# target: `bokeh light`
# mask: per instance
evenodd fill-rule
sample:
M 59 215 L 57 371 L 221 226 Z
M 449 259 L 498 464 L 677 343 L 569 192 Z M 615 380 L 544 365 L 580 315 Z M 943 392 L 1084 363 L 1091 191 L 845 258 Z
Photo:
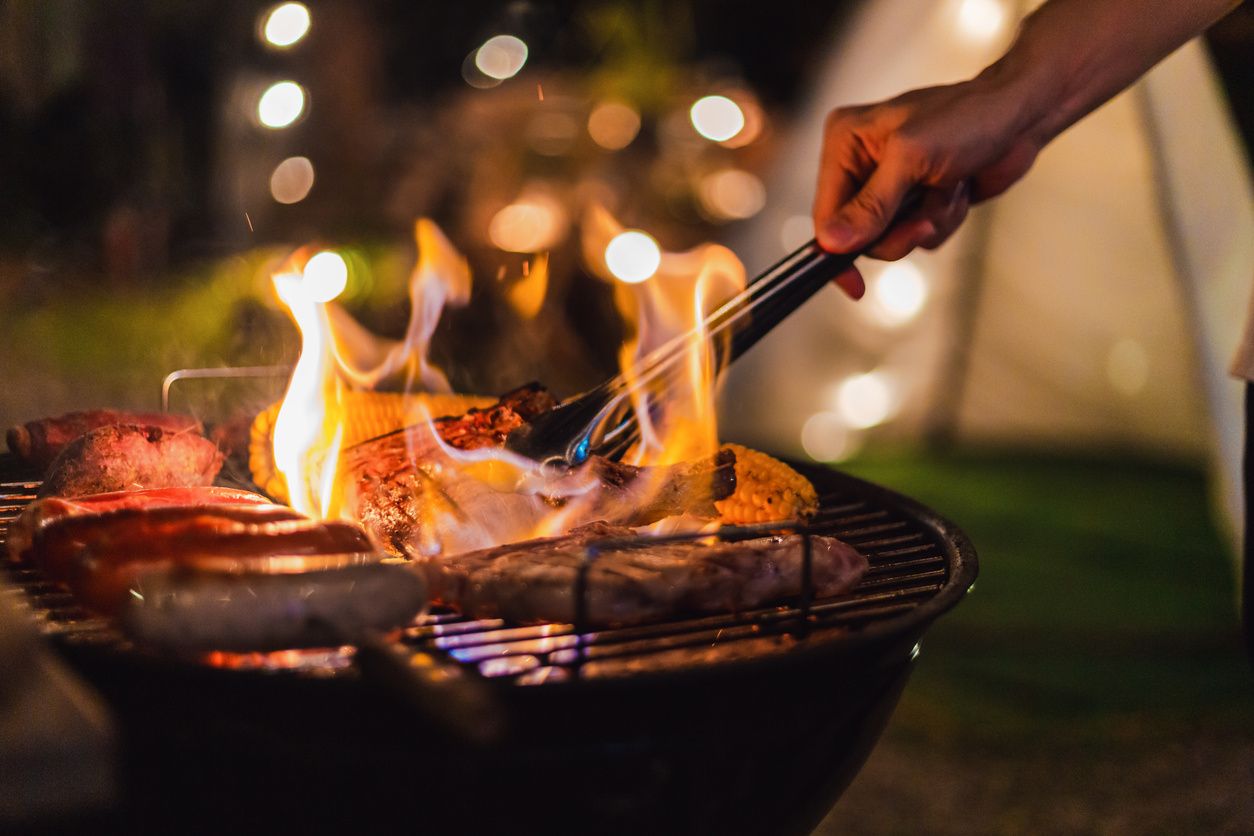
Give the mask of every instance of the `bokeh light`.
M 740 107 L 729 98 L 719 95 L 710 95 L 697 100 L 690 109 L 690 118 L 693 126 L 700 135 L 712 141 L 723 142 L 733 138 L 745 127 L 745 117 Z
M 641 126 L 641 115 L 630 105 L 615 100 L 599 103 L 590 113 L 587 125 L 589 134 L 596 144 L 608 150 L 619 150 L 629 145 L 638 134 Z
M 779 233 L 781 245 L 785 251 L 790 252 L 794 251 L 811 241 L 814 237 L 814 225 L 812 217 L 808 215 L 797 214 L 788 217 L 781 223 Z
M 341 294 L 347 285 L 348 271 L 347 263 L 341 255 L 333 251 L 321 251 L 309 259 L 303 271 L 302 289 L 306 297 L 313 302 L 322 303 L 330 302 Z
M 902 325 L 916 317 L 924 307 L 928 296 L 928 285 L 924 275 L 917 265 L 908 259 L 886 264 L 870 282 L 869 292 L 872 312 L 881 323 L 892 326 Z
M 528 48 L 522 40 L 512 35 L 497 35 L 488 39 L 475 53 L 475 64 L 480 72 L 492 79 L 503 80 L 513 77 L 523 68 L 528 56 Z
M 652 277 L 660 266 L 661 252 L 657 242 L 647 233 L 637 230 L 628 230 L 617 235 L 610 241 L 605 250 L 605 258 L 608 269 L 618 279 L 627 283 L 640 283 Z
M 566 230 L 568 221 L 564 207 L 555 200 L 546 196 L 533 195 L 523 198 L 499 210 L 490 221 L 488 232 L 490 239 L 495 246 L 508 252 L 531 253 L 549 249 L 560 240 Z
M 310 10 L 301 2 L 288 2 L 277 6 L 270 10 L 266 16 L 262 28 L 262 34 L 265 42 L 275 47 L 282 48 L 290 47 L 303 39 L 308 32 L 311 24 Z
M 279 129 L 289 126 L 299 118 L 304 111 L 306 98 L 303 88 L 293 81 L 281 81 L 272 85 L 263 93 L 258 102 L 257 111 L 258 118 L 263 126 L 273 129 Z
M 853 455 L 860 447 L 860 436 L 852 432 L 842 417 L 837 413 L 829 411 L 820 411 L 810 416 L 803 425 L 800 436 L 803 449 L 812 459 L 822 462 L 833 462 L 842 461 Z
M 709 173 L 700 180 L 698 194 L 702 207 L 716 220 L 739 220 L 755 216 L 766 204 L 766 188 L 759 178 L 749 172 L 740 169 L 729 168 Z
M 961 0 L 957 15 L 957 24 L 961 33 L 972 39 L 979 40 L 990 40 L 1000 34 L 1007 23 L 1008 17 L 1007 11 L 1000 0 Z
M 881 424 L 893 415 L 896 406 L 894 388 L 890 380 L 883 372 L 872 371 L 850 377 L 841 382 L 836 389 L 836 411 L 849 426 L 858 429 L 868 428 Z
M 270 192 L 275 201 L 281 204 L 292 204 L 300 202 L 308 195 L 313 186 L 315 177 L 313 165 L 307 157 L 298 156 L 285 159 L 274 169 L 270 179 Z

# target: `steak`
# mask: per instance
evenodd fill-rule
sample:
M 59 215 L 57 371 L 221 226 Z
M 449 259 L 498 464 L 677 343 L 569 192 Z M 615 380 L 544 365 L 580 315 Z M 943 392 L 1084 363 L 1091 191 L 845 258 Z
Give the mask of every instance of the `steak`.
M 630 528 L 595 522 L 563 536 L 539 539 L 423 561 L 432 599 L 476 618 L 498 617 L 517 622 L 572 622 L 576 616 L 576 588 L 580 565 L 591 559 L 586 575 L 584 620 L 590 626 L 626 626 L 692 613 L 737 612 L 797 596 L 802 588 L 803 542 L 799 534 L 711 544 L 665 541 L 645 546 L 627 546 L 621 541 L 637 536 Z M 866 559 L 848 544 L 829 536 L 811 536 L 811 575 L 816 596 L 826 597 L 846 592 L 858 583 L 868 567 Z

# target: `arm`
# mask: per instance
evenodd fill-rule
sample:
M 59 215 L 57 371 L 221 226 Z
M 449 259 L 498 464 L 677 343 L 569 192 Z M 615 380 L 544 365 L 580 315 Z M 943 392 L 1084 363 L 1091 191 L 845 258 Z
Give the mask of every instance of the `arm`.
M 950 236 L 965 217 L 969 204 L 999 195 L 1028 171 L 1040 150 L 1065 129 L 1125 88 L 1160 60 L 1238 5 L 1240 0 L 1050 0 L 1025 20 L 1010 51 L 975 78 L 958 84 L 914 90 L 882 103 L 835 110 L 828 116 L 814 208 L 816 235 L 821 246 L 835 252 L 855 251 L 884 234 L 906 194 L 915 187 L 923 190 L 920 207 L 892 226 L 870 253 L 879 259 L 898 260 L 917 246 L 936 247 Z M 853 272 L 838 281 L 852 296 L 861 296 L 862 280 Z

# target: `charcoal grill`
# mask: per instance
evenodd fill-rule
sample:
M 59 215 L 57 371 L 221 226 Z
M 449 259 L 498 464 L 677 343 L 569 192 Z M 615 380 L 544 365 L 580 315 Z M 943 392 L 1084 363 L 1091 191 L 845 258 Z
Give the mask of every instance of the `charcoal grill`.
M 194 821 L 209 827 L 256 826 L 263 819 L 294 826 L 371 828 L 404 817 L 416 827 L 453 826 L 473 832 L 806 832 L 818 822 L 861 766 L 895 705 L 928 624 L 959 601 L 977 575 L 976 555 L 964 533 L 923 506 L 888 490 L 828 469 L 796 465 L 819 489 L 821 511 L 807 530 L 841 537 L 867 555 L 871 568 L 851 594 L 816 601 L 804 593 L 785 606 L 617 629 L 585 630 L 573 625 L 520 626 L 435 611 L 419 619 L 388 650 L 416 667 L 451 665 L 486 687 L 505 733 L 490 746 L 471 745 L 377 681 L 351 648 L 254 657 L 218 658 L 218 664 L 153 656 L 137 648 L 32 570 L 7 565 L 7 577 L 53 644 L 112 703 L 127 734 L 129 794 L 120 816 L 129 825 L 166 829 Z M 10 457 L 0 457 L 0 531 L 35 494 L 39 480 Z

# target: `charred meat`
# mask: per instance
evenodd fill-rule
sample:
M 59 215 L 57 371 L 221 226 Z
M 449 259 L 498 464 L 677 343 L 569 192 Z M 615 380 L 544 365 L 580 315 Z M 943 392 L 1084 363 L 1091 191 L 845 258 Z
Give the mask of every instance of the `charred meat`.
M 223 458 L 216 444 L 189 430 L 171 432 L 154 426 L 112 425 L 91 430 L 66 446 L 52 463 L 40 491 L 39 496 L 73 496 L 123 490 L 211 485 L 222 465 Z
M 156 427 L 172 433 L 188 432 L 199 435 L 204 431 L 199 421 L 189 416 L 159 413 L 137 413 L 112 410 L 91 410 L 69 413 L 59 416 L 40 419 L 10 428 L 7 433 L 8 448 L 24 461 L 37 467 L 42 471 L 46 470 L 56 456 L 69 444 L 84 434 L 100 427 L 125 424 Z
M 641 548 L 623 542 L 636 534 L 629 528 L 596 522 L 563 536 L 512 544 L 423 562 L 432 598 L 472 617 L 499 617 L 518 622 L 571 621 L 575 619 L 579 568 L 589 560 L 584 587 L 584 619 L 591 626 L 631 625 L 685 614 L 743 611 L 798 595 L 802 587 L 803 543 L 799 534 L 711 544 L 688 542 L 661 542 Z M 811 537 L 812 580 L 817 596 L 826 597 L 846 592 L 856 585 L 867 569 L 867 560 L 850 546 L 831 536 Z

